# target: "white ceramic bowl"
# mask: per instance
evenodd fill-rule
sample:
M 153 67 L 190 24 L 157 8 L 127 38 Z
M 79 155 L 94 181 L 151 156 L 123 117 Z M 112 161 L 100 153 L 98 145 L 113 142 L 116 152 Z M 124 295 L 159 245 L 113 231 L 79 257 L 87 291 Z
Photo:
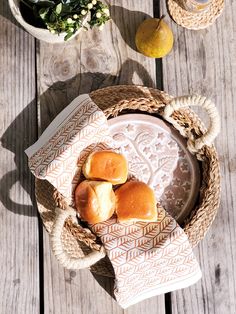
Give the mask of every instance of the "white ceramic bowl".
M 18 22 L 18 23 L 22 25 L 24 29 L 37 39 L 50 43 L 60 43 L 65 42 L 64 39 L 66 33 L 56 34 L 52 34 L 49 30 L 35 27 L 28 23 L 24 20 L 20 11 L 20 0 L 8 0 L 11 11 L 13 15 Z M 74 35 L 69 38 L 69 40 L 75 37 L 81 30 L 80 28 Z M 86 22 L 87 18 L 85 18 L 84 23 Z

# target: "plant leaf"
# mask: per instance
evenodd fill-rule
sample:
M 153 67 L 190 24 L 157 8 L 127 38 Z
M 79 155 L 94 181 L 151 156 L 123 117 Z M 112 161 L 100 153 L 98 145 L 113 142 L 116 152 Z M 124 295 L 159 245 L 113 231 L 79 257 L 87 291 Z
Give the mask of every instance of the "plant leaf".
M 66 41 L 75 33 L 71 32 L 68 32 L 66 36 L 64 37 L 64 41 Z
M 49 19 L 51 23 L 54 23 L 56 20 L 56 16 L 54 12 L 52 12 Z
M 30 2 L 34 4 L 39 2 L 39 0 L 27 0 L 27 2 Z
M 44 20 L 49 10 L 49 8 L 43 8 L 39 10 L 39 16 Z
M 55 6 L 55 2 L 51 0 L 27 0 L 28 3 L 36 4 L 42 7 L 50 7 Z
M 59 3 L 56 7 L 56 13 L 59 15 L 61 13 L 62 9 L 62 3 Z

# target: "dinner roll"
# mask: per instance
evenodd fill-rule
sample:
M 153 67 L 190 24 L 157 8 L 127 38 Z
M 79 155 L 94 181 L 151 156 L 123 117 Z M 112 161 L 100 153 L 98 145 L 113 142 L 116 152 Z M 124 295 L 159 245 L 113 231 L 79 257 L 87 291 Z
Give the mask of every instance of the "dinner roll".
M 97 180 L 101 180 L 110 182 L 114 185 L 123 183 L 127 180 L 128 170 L 128 164 L 124 156 L 120 154 L 110 151 L 105 150 L 103 151 L 97 151 L 90 154 L 83 166 L 83 172 L 84 176 L 88 179 Z
M 75 191 L 75 203 L 76 209 L 80 216 L 82 220 L 86 221 L 91 224 L 99 223 L 108 219 L 113 215 L 115 208 L 115 195 L 112 189 L 112 184 L 109 182 L 95 181 L 91 181 L 85 180 L 78 185 Z
M 157 221 L 157 212 L 155 196 L 153 190 L 146 184 L 142 182 L 132 181 L 126 183 L 120 187 L 115 191 L 116 199 L 116 211 L 118 218 L 119 222 L 128 222 L 143 221 L 148 222 Z

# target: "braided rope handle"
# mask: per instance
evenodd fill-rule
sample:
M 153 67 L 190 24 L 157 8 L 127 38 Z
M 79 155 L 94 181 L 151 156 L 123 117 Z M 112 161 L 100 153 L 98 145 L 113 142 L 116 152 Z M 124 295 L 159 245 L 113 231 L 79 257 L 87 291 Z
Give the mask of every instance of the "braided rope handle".
M 205 134 L 203 134 L 200 138 L 196 139 L 192 136 L 188 136 L 187 146 L 190 152 L 195 153 L 199 151 L 205 145 L 210 146 L 218 134 L 220 130 L 220 117 L 217 109 L 214 103 L 210 100 L 203 96 L 194 95 L 192 96 L 185 96 L 174 98 L 169 104 L 165 106 L 163 116 L 167 121 L 174 125 L 175 128 L 178 129 L 182 136 L 186 136 L 185 128 L 179 125 L 177 121 L 171 117 L 172 113 L 177 110 L 184 108 L 188 108 L 191 106 L 196 106 L 201 107 L 206 110 L 209 116 L 210 120 L 210 124 L 208 129 Z
M 66 219 L 71 216 L 76 218 L 76 213 L 74 209 L 70 208 L 70 207 L 64 210 L 58 207 L 56 209 L 56 218 L 52 228 L 51 235 L 51 244 L 52 250 L 58 261 L 62 266 L 68 269 L 74 269 L 74 270 L 78 269 L 87 268 L 91 266 L 97 262 L 105 256 L 105 250 L 103 246 L 101 247 L 100 251 L 94 250 L 89 254 L 79 258 L 74 258 L 70 256 L 64 251 L 61 239 L 61 237 Z

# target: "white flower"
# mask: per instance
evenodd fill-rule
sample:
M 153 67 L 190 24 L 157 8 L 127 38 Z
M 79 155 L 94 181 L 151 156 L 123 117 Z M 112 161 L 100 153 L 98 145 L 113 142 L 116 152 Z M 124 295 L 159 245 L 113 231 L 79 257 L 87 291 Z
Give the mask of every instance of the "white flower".
M 81 12 L 81 15 L 86 15 L 87 13 L 87 11 L 83 9 Z
M 110 13 L 108 8 L 105 8 L 101 10 L 105 13 L 103 14 L 106 14 L 108 16 L 110 16 Z
M 100 31 L 103 30 L 104 26 L 103 24 L 98 27 Z
M 94 5 L 96 5 L 97 1 L 98 0 L 92 0 L 91 4 L 92 3 Z
M 97 18 L 101 18 L 102 14 L 99 12 L 97 12 L 96 15 Z
M 53 34 L 55 34 L 55 30 L 53 29 L 52 29 L 49 31 Z
M 73 16 L 74 19 L 77 19 L 78 17 L 77 13 L 76 15 L 75 13 Z
M 74 32 L 74 28 L 70 27 L 72 28 L 69 28 L 70 33 L 71 32 Z
M 72 23 L 74 21 L 70 18 L 68 18 L 67 21 L 68 24 Z
M 92 9 L 93 8 L 93 4 L 91 3 L 90 2 L 87 6 L 88 9 Z

